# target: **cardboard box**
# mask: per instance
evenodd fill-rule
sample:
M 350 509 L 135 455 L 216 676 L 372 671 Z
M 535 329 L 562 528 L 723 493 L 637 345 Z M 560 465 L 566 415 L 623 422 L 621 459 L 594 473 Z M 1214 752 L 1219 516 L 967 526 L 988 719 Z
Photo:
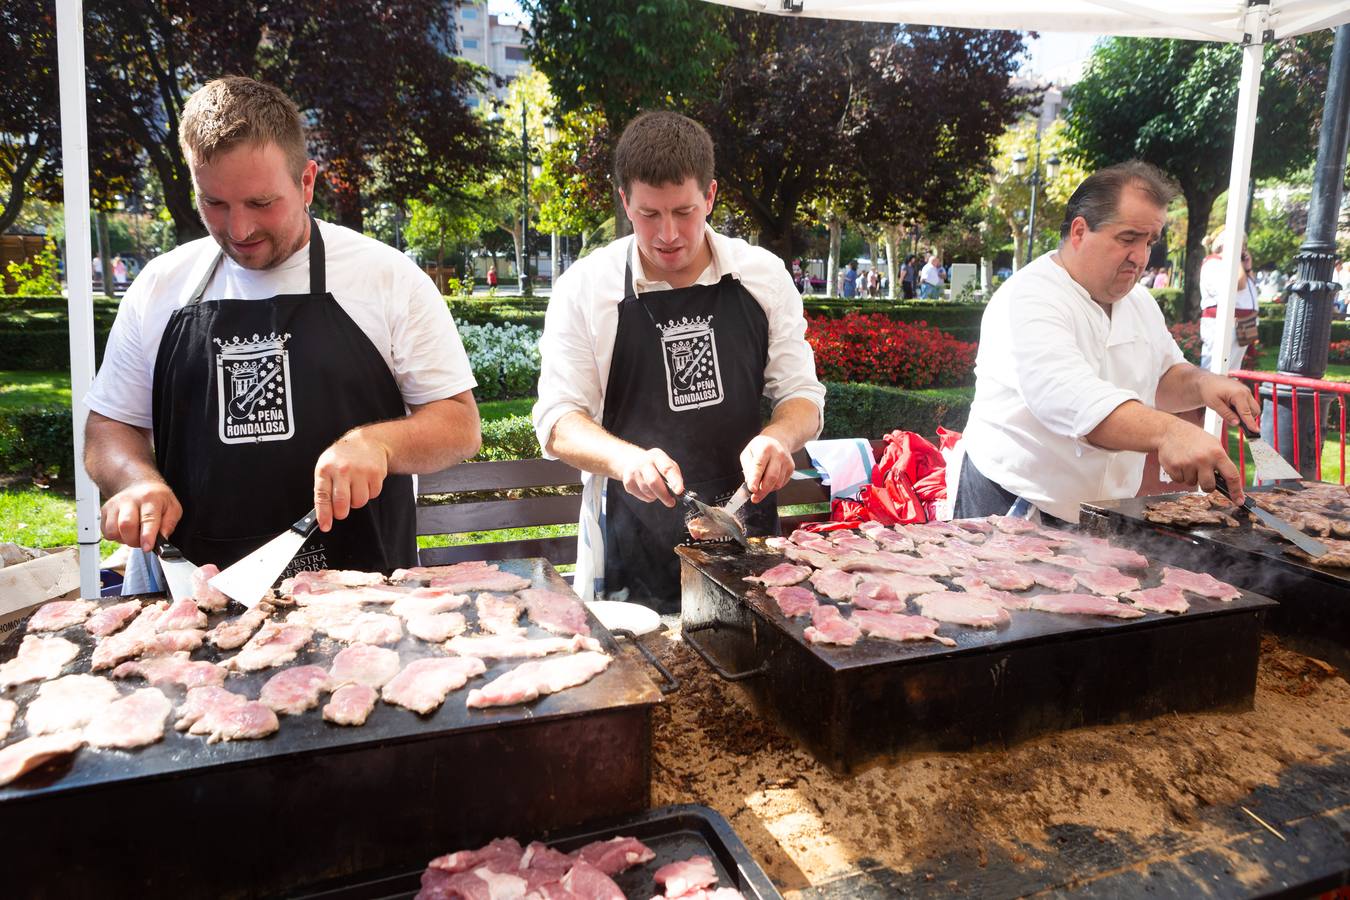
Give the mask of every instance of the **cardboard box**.
M 29 561 L 0 568 L 0 645 L 23 632 L 27 620 L 37 608 L 48 601 L 60 599 L 77 599 L 80 591 L 80 578 L 78 549 L 69 548 Z

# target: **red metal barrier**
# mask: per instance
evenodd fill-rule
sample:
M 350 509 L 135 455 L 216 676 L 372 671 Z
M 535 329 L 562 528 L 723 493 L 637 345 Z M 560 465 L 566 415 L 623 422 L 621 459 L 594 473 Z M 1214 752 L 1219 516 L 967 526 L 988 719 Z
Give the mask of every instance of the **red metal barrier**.
M 1319 410 L 1322 393 L 1335 395 L 1334 401 L 1339 407 L 1339 424 L 1340 484 L 1346 484 L 1346 411 L 1347 397 L 1350 393 L 1350 382 L 1336 382 L 1270 372 L 1261 372 L 1246 370 L 1235 370 L 1228 373 L 1231 377 L 1250 385 L 1254 395 L 1260 400 L 1260 387 L 1263 383 L 1288 387 L 1291 391 L 1293 458 L 1299 459 L 1299 407 L 1298 396 L 1300 391 L 1310 391 L 1313 398 L 1313 409 Z M 1317 473 L 1322 472 L 1323 438 L 1323 420 L 1319 414 L 1314 426 Z M 1245 481 L 1245 435 L 1237 429 L 1239 469 Z M 1273 446 L 1279 452 L 1279 403 L 1273 405 Z M 1224 442 L 1227 447 L 1229 436 L 1226 430 Z

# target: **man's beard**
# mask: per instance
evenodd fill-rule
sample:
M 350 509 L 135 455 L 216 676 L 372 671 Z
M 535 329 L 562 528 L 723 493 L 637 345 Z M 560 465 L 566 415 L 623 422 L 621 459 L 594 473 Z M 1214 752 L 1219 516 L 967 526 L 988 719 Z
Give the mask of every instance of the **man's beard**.
M 272 232 L 262 232 L 254 236 L 254 240 L 262 239 L 270 251 L 267 255 L 251 254 L 246 258 L 242 258 L 237 252 L 228 237 L 223 238 L 213 235 L 225 254 L 241 267 L 249 270 L 264 271 L 278 267 L 292 256 L 303 246 L 307 233 L 303 226 L 288 248 L 282 248 L 281 243 Z M 262 259 L 261 265 L 256 261 Z

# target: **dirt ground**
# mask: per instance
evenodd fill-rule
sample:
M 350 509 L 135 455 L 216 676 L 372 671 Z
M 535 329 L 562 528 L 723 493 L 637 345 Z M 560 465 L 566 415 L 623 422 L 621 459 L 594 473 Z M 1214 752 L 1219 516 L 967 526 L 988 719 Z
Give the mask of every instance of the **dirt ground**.
M 724 814 L 777 885 L 788 894 L 877 864 L 900 873 L 928 873 L 939 859 L 965 850 L 983 859 L 993 850 L 1017 862 L 1027 860 L 1026 847 L 1047 847 L 1052 825 L 1088 827 L 1103 840 L 1181 832 L 1201 837 L 1209 826 L 1196 816 L 1204 806 L 1234 803 L 1262 784 L 1274 784 L 1283 769 L 1350 750 L 1350 685 L 1326 664 L 1289 650 L 1270 637 L 1263 644 L 1254 708 L 1244 713 L 1169 715 L 1135 724 L 1082 728 L 1034 739 L 1012 747 L 959 753 L 915 753 L 884 759 L 848 776 L 834 774 L 768 720 L 753 713 L 742 689 L 718 680 L 672 632 L 666 632 L 660 654 L 683 684 L 655 714 L 653 804 L 704 803 Z

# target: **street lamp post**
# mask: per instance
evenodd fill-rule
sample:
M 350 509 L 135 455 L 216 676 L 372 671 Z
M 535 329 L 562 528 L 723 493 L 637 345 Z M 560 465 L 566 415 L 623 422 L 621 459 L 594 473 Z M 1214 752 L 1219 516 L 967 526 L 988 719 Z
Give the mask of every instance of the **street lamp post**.
M 1038 130 L 1035 163 L 1028 180 L 1031 189 L 1028 228 L 1028 239 L 1025 264 L 1030 264 L 1034 256 L 1037 200 L 1039 188 L 1042 184 L 1041 171 L 1041 148 L 1040 135 Z M 1013 156 L 1012 161 L 1014 174 L 1020 177 L 1024 175 L 1028 158 L 1026 154 L 1020 151 Z M 1046 180 L 1052 180 L 1056 177 L 1061 160 L 1057 155 L 1053 154 L 1046 162 Z
M 527 124 L 527 105 L 522 95 L 521 102 L 522 171 L 521 248 L 521 257 L 518 269 L 519 292 L 523 296 L 532 296 L 532 285 L 529 270 L 529 196 L 530 154 Z

